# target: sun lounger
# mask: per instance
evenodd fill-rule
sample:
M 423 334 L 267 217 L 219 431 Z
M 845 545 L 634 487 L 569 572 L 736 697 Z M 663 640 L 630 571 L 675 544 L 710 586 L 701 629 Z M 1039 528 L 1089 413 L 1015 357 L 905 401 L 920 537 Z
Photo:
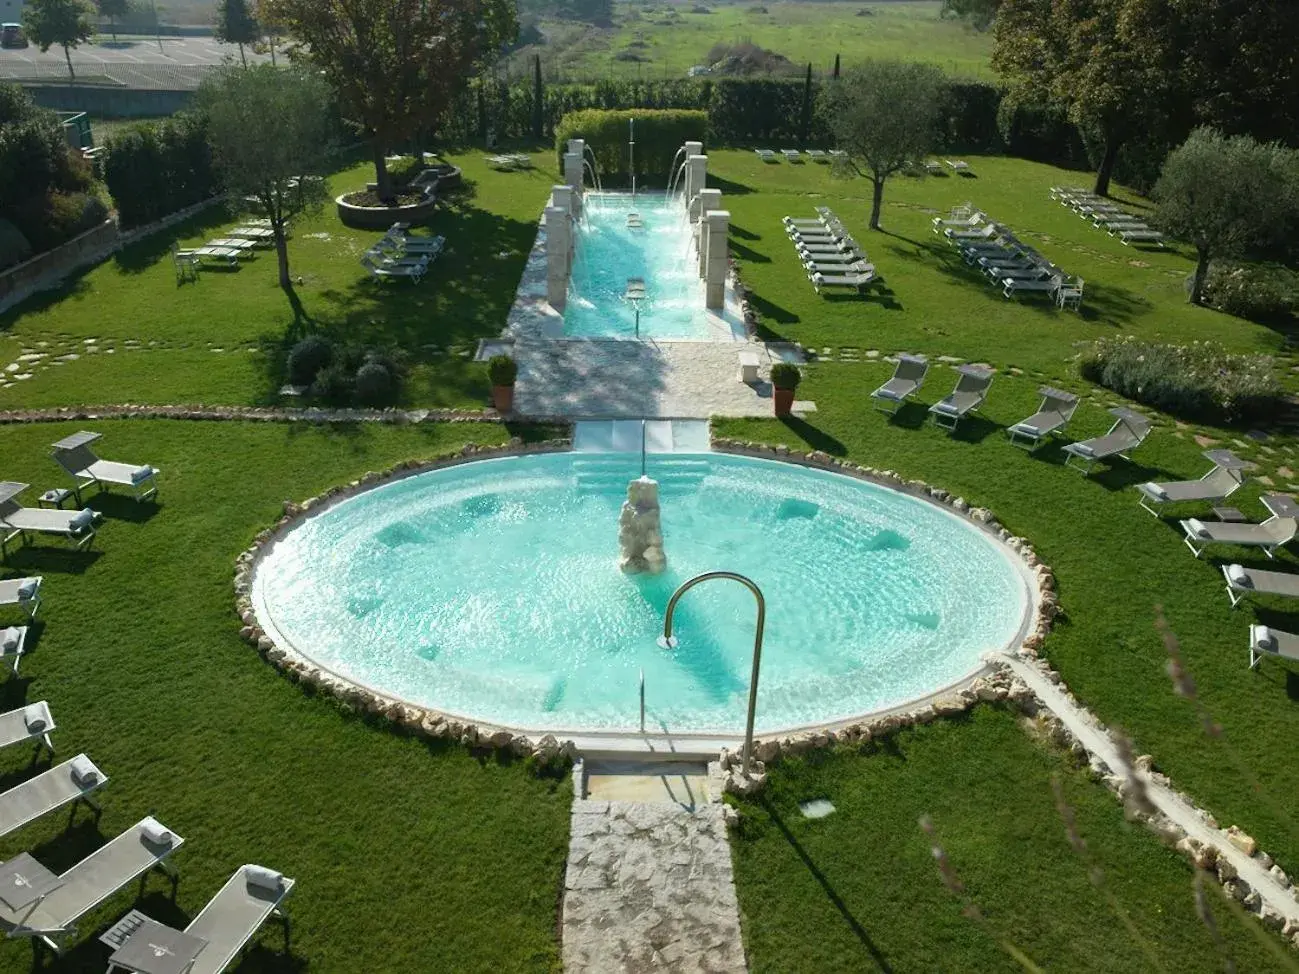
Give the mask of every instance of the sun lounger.
M 967 162 L 962 160 L 945 160 L 948 167 L 957 172 L 967 172 L 970 168 Z
M 828 160 L 828 156 L 825 150 L 817 149 L 810 149 L 805 152 L 808 158 L 815 162 L 825 162 Z
M 30 485 L 17 482 L 0 482 L 0 559 L 7 556 L 9 543 L 18 537 L 27 543 L 31 534 L 49 534 L 63 538 L 80 551 L 92 543 L 96 533 L 94 526 L 98 513 L 89 508 L 78 511 L 70 511 L 59 509 L 29 508 L 22 506 L 16 498 Z
M 17 675 L 22 655 L 26 648 L 26 641 L 28 633 L 28 626 L 8 626 L 0 629 L 0 662 L 7 663 L 13 675 Z
M 1238 564 L 1221 566 L 1230 600 L 1233 607 L 1239 604 L 1247 596 L 1251 594 L 1275 595 L 1290 598 L 1299 598 L 1299 575 L 1290 573 L 1246 568 Z
M 987 276 L 995 282 L 1003 280 L 1008 277 L 1042 270 L 1042 265 L 1032 260 L 1002 260 L 992 257 L 981 256 L 976 259 Z
M 102 491 L 113 485 L 130 487 L 137 500 L 145 500 L 157 495 L 156 477 L 161 471 L 150 465 L 139 465 L 103 460 L 96 456 L 90 445 L 101 438 L 101 434 L 83 431 L 56 442 L 52 447 L 52 454 L 57 463 L 77 482 L 76 492 L 79 502 L 81 489 L 94 484 Z
M 855 252 L 834 251 L 827 253 L 810 253 L 800 248 L 798 255 L 805 268 L 814 265 L 845 265 L 858 263 L 865 260 L 865 255 Z
M 236 266 L 242 251 L 233 248 L 212 246 L 209 245 L 178 252 L 190 260 L 200 260 L 210 258 L 231 266 Z
M 761 161 L 769 163 L 774 163 L 779 161 L 774 151 L 769 149 L 754 149 L 755 153 L 757 154 Z
M 922 163 L 923 168 L 928 175 L 939 175 L 944 172 L 942 164 L 934 160 L 927 160 Z
M 904 354 L 899 356 L 892 378 L 871 393 L 876 408 L 893 414 L 912 396 L 921 388 L 928 370 L 928 362 L 924 357 Z
M 440 254 L 445 248 L 445 238 L 440 235 L 431 237 L 419 236 L 414 236 L 400 230 L 390 229 L 379 241 L 378 246 L 386 250 L 394 249 L 403 253 L 425 253 L 436 256 Z
M 400 255 L 394 251 L 392 255 L 375 246 L 365 251 L 365 257 L 380 267 L 409 266 L 418 266 L 426 269 L 431 257 L 427 254 L 420 254 Z
M 371 277 L 379 280 L 404 278 L 416 283 L 421 282 L 427 263 L 401 264 L 391 263 L 381 264 L 368 256 L 361 258 L 361 264 L 368 270 Z
M 782 149 L 781 153 L 788 162 L 796 162 L 800 161 L 800 154 L 798 149 Z
M 226 236 L 244 238 L 250 240 L 269 243 L 274 239 L 274 231 L 267 227 L 243 225 L 227 231 Z
M 834 287 L 843 287 L 859 290 L 874 281 L 876 276 L 873 265 L 868 263 L 862 265 L 862 269 L 849 274 L 833 273 L 811 272 L 809 277 L 813 284 L 815 291 L 819 294 L 823 288 Z
M 211 240 L 206 243 L 205 247 L 230 249 L 238 251 L 240 256 L 249 257 L 254 256 L 254 242 L 250 240 L 241 238 L 228 237 Z
M 796 250 L 801 254 L 819 254 L 853 252 L 864 253 L 852 236 L 847 235 L 837 241 L 817 242 L 796 242 Z
M 1001 232 L 999 225 L 994 223 L 988 223 L 976 229 L 970 229 L 964 230 L 950 227 L 943 230 L 943 235 L 952 241 L 990 241 Z
M 1153 243 L 1164 248 L 1164 234 L 1155 230 L 1147 229 L 1145 230 L 1122 230 L 1116 234 L 1124 245 L 1132 243 Z
M 959 377 L 952 393 L 930 407 L 929 412 L 935 424 L 954 432 L 961 419 L 978 409 L 986 399 L 994 373 L 991 369 L 969 364 L 958 367 Z
M 785 215 L 782 219 L 782 224 L 787 227 L 793 227 L 800 230 L 818 230 L 841 225 L 837 218 L 830 216 L 819 216 L 815 218 L 793 218 Z
M 1268 558 L 1273 558 L 1276 550 L 1294 539 L 1299 528 L 1299 505 L 1286 495 L 1265 495 L 1261 500 L 1272 515 L 1260 524 L 1216 521 L 1201 522 L 1197 519 L 1186 519 L 1179 523 L 1185 534 L 1184 540 L 1197 559 L 1209 544 L 1228 544 L 1260 548 Z
M 832 227 L 823 225 L 818 228 L 803 229 L 795 227 L 786 226 L 785 229 L 787 234 L 794 242 L 837 242 L 847 235 L 845 229 L 841 225 Z
M 977 229 L 987 221 L 986 216 L 980 211 L 973 211 L 966 216 L 957 218 L 934 217 L 931 223 L 932 230 L 937 234 L 942 234 L 946 229 L 961 230 Z
M 1108 411 L 1117 419 L 1106 434 L 1065 446 L 1066 466 L 1075 466 L 1087 475 L 1098 461 L 1117 456 L 1130 460 L 1127 454 L 1142 443 L 1150 431 L 1150 423 L 1144 416 L 1124 407 L 1116 407 Z
M 1079 404 L 1078 397 L 1070 393 L 1044 386 L 1038 389 L 1043 398 L 1036 412 L 1028 418 L 1013 425 L 1006 430 L 1012 445 L 1025 446 L 1017 441 L 1023 439 L 1028 450 L 1032 451 L 1047 437 L 1062 431 L 1074 414 Z
M 804 260 L 803 265 L 806 271 L 811 275 L 820 275 L 824 277 L 829 277 L 874 274 L 874 266 L 865 260 L 859 259 L 848 263 L 825 262 Z
M 59 953 L 76 935 L 76 922 L 119 890 L 156 867 L 167 874 L 175 886 L 177 875 L 165 860 L 185 841 L 151 817 L 147 817 L 59 876 L 54 876 L 29 855 L 23 854 L 0 866 L 0 925 L 11 938 L 35 937 Z M 15 886 L 13 874 L 24 876 L 32 886 Z M 33 899 L 28 891 L 33 888 L 43 890 Z M 9 899 L 5 893 L 13 889 L 22 890 Z
M 34 618 L 41 602 L 40 591 L 43 580 L 41 576 L 10 579 L 0 581 L 0 606 L 15 605 L 24 610 L 30 618 Z
M 1080 278 L 1076 278 L 1068 283 L 1063 283 L 1057 290 L 1055 296 L 1056 305 L 1061 309 L 1072 307 L 1075 311 L 1080 308 L 1084 290 L 1084 281 Z
M 274 916 L 284 924 L 286 941 L 289 933 L 289 918 L 281 907 L 295 886 L 294 880 L 262 866 L 244 865 L 234 874 L 185 929 L 186 933 L 208 942 L 186 974 L 220 974 L 227 969 L 266 921 Z
M 1212 468 L 1200 478 L 1196 480 L 1170 482 L 1149 482 L 1138 485 L 1137 489 L 1141 495 L 1140 506 L 1156 517 L 1160 515 L 1159 508 L 1168 503 L 1221 501 L 1237 490 L 1245 481 L 1245 472 L 1256 468 L 1258 464 L 1239 458 L 1230 449 L 1207 450 L 1202 455 L 1212 463 Z
M 1250 625 L 1249 647 L 1250 653 L 1249 667 L 1253 670 L 1266 655 L 1299 662 L 1299 635 L 1262 625 Z
M 42 700 L 0 715 L 0 748 L 33 741 L 37 742 L 35 756 L 39 756 L 42 746 L 52 755 L 54 750 L 49 734 L 55 729 L 55 723 L 47 703 Z
M 1003 286 L 1003 293 L 1007 300 L 1021 292 L 1038 292 L 1053 293 L 1064 283 L 1059 275 L 1047 278 L 1019 279 L 1013 277 L 1003 278 L 1001 282 Z
M 90 796 L 107 782 L 108 778 L 90 760 L 84 753 L 74 757 L 0 794 L 0 836 L 6 835 L 48 813 L 72 803 L 75 816 L 75 804 L 84 802 L 97 816 L 101 808 Z

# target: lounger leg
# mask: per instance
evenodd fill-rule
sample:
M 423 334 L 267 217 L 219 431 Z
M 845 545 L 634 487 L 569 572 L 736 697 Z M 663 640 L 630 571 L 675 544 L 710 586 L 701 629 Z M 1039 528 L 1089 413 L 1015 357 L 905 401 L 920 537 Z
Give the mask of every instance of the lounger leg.
M 1227 586 L 1227 591 L 1231 604 L 1231 608 L 1235 608 L 1243 598 L 1243 595 L 1238 597 L 1234 590 L 1230 586 Z
M 288 914 L 281 909 L 277 908 L 274 912 L 278 919 L 282 922 L 284 930 L 284 954 L 289 954 L 291 950 L 291 920 Z
M 1195 558 L 1199 558 L 1203 551 L 1204 547 L 1197 549 L 1193 543 L 1189 535 L 1184 538 L 1184 542 L 1192 552 Z
M 1250 648 L 1250 658 L 1249 667 L 1251 670 L 1256 668 L 1261 658 L 1252 646 Z
M 1154 516 L 1158 518 L 1160 515 L 1158 511 L 1149 505 L 1149 498 L 1142 494 L 1140 502 L 1140 506 Z

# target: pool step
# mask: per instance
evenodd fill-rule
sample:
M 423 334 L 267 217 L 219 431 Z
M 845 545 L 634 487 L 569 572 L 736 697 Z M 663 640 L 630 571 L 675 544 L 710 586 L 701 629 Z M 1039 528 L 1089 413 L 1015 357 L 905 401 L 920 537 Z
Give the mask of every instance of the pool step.
M 610 453 L 576 458 L 572 466 L 579 493 L 598 493 L 621 492 L 629 481 L 639 476 L 641 469 L 639 453 L 631 455 Z M 693 489 L 702 483 L 710 471 L 710 465 L 706 458 L 656 455 L 647 459 L 646 474 L 660 483 L 661 492 L 670 493 L 678 489 Z
M 618 420 L 580 421 L 574 424 L 574 451 L 585 453 L 641 453 L 643 432 L 646 454 L 685 453 L 710 453 L 710 437 L 707 420 L 682 420 L 648 419 L 646 420 Z
M 708 803 L 712 797 L 710 793 L 707 762 L 699 760 L 680 759 L 650 760 L 622 757 L 618 758 L 587 758 L 583 763 L 582 797 L 590 800 L 647 802 L 676 804 L 689 811 Z

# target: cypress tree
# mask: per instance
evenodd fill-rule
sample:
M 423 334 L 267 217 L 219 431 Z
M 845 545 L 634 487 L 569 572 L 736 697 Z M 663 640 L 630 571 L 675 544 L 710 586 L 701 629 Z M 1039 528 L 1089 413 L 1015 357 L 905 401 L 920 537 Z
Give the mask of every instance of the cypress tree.
M 539 54 L 535 56 L 534 67 L 533 116 L 533 136 L 536 141 L 540 141 L 543 136 L 543 122 L 544 92 L 540 59 Z
M 837 53 L 835 57 L 832 76 L 836 81 L 840 76 L 840 55 Z
M 812 70 L 812 65 L 809 61 L 807 66 L 805 84 L 803 94 L 800 117 L 799 138 L 799 149 L 806 149 L 810 129 L 812 106 L 812 87 L 813 83 Z

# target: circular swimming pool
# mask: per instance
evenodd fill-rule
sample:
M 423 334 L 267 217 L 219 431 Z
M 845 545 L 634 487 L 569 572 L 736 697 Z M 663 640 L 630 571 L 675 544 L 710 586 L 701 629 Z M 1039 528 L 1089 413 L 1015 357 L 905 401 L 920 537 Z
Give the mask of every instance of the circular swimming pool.
M 664 609 L 676 585 L 699 572 L 722 569 L 747 574 L 763 589 L 768 611 L 757 715 L 759 732 L 828 723 L 900 704 L 944 688 L 981 668 L 981 653 L 1013 644 L 1021 635 L 1032 604 L 1026 575 L 1007 550 L 975 526 L 938 505 L 852 478 L 780 462 L 713 454 L 650 456 L 647 473 L 659 481 L 667 571 L 657 576 L 623 574 L 618 567 L 618 516 L 628 481 L 640 474 L 640 455 L 561 453 L 485 460 L 407 477 L 352 496 L 302 521 L 266 550 L 254 575 L 253 596 L 259 620 L 276 641 L 345 678 L 406 702 L 493 724 L 536 731 L 636 731 L 643 673 L 647 731 L 742 733 L 756 614 L 752 595 L 734 582 L 712 582 L 689 591 L 676 610 L 674 651 L 658 648 Z

